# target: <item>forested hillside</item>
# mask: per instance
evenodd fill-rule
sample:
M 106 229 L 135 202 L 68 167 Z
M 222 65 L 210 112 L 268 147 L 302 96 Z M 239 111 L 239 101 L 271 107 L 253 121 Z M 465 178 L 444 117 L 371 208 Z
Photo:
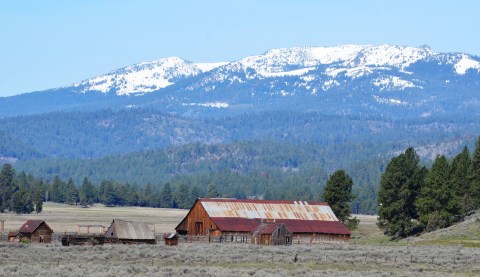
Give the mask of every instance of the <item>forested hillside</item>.
M 94 112 L 62 112 L 0 119 L 1 156 L 24 160 L 41 156 L 72 158 L 95 158 L 115 154 L 125 154 L 150 149 L 163 148 L 195 142 L 211 144 L 219 144 L 240 141 L 262 141 L 287 142 L 295 144 L 311 143 L 320 145 L 336 154 L 348 155 L 355 150 L 356 145 L 372 149 L 375 153 L 391 154 L 395 151 L 401 151 L 409 146 L 419 147 L 443 143 L 443 148 L 434 147 L 439 154 L 449 154 L 462 147 L 465 142 L 473 142 L 474 138 L 480 131 L 480 122 L 478 116 L 466 114 L 461 117 L 452 118 L 433 117 L 412 119 L 394 120 L 387 117 L 362 115 L 350 116 L 327 115 L 316 112 L 302 112 L 287 110 L 207 118 L 193 118 L 163 113 L 156 110 L 131 108 L 117 111 L 105 110 Z M 336 170 L 335 161 L 329 160 L 332 165 L 329 170 Z
M 327 115 L 316 112 L 302 112 L 286 110 L 227 116 L 196 118 L 164 113 L 151 109 L 130 108 L 119 110 L 104 110 L 93 112 L 59 112 L 47 114 L 6 118 L 0 120 L 0 161 L 12 163 L 16 169 L 52 181 L 56 175 L 65 180 L 71 178 L 77 185 L 87 176 L 95 185 L 106 179 L 143 187 L 149 183 L 156 186 L 171 182 L 173 186 L 183 183 L 191 188 L 195 184 L 205 191 L 208 184 L 217 183 L 219 191 L 225 196 L 259 197 L 272 194 L 278 198 L 316 199 L 328 175 L 339 169 L 345 169 L 354 181 L 353 191 L 358 194 L 353 211 L 372 213 L 376 211 L 376 193 L 380 175 L 388 159 L 410 146 L 415 147 L 426 165 L 439 154 L 450 156 L 466 145 L 472 146 L 476 135 L 480 132 L 480 122 L 475 115 L 467 115 L 453 119 L 437 117 L 397 120 L 381 116 L 354 115 L 347 116 Z

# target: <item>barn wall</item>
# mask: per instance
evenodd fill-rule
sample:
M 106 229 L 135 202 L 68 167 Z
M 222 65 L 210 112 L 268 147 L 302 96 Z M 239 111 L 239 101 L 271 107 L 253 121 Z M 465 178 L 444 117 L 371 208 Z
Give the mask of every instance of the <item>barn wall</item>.
M 218 228 L 208 215 L 207 213 L 199 201 L 198 200 L 187 216 L 185 222 L 185 227 L 187 235 L 191 235 L 200 236 L 209 235 L 211 229 L 218 229 Z M 211 235 L 219 236 L 221 232 L 216 232 Z
M 331 242 L 333 243 L 337 242 L 339 243 L 346 242 L 351 238 L 347 235 L 343 235 L 323 234 L 317 234 L 313 233 L 313 234 L 309 233 L 305 234 L 301 233 L 296 233 L 292 235 L 292 244 L 314 244 Z
M 43 238 L 43 243 L 51 243 L 52 239 L 52 233 L 45 224 L 41 224 L 37 230 L 31 235 L 31 242 L 40 242 L 41 238 Z

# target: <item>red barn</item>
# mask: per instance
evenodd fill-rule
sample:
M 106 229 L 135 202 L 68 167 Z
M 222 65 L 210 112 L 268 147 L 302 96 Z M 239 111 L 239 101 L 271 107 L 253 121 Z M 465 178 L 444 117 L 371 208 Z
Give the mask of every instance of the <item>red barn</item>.
M 208 237 L 208 241 L 229 241 L 276 244 L 280 244 L 278 236 L 284 237 L 285 244 L 306 244 L 330 241 L 339 242 L 348 241 L 350 237 L 350 232 L 337 218 L 327 203 L 319 202 L 293 201 L 261 200 L 215 199 L 200 198 L 195 203 L 187 215 L 175 229 L 178 233 L 187 237 Z M 268 226 L 264 223 L 276 223 Z M 266 226 L 261 228 L 262 224 Z

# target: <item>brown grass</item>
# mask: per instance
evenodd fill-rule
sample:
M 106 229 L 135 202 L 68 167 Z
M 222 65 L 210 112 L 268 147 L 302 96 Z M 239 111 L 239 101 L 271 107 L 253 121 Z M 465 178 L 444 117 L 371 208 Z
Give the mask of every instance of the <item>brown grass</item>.
M 51 203 L 44 203 L 43 210 L 40 214 L 19 215 L 13 214 L 0 214 L 0 219 L 5 219 L 5 230 L 16 230 L 28 219 L 38 219 L 45 220 L 55 233 L 70 232 L 77 232 L 77 225 L 84 224 L 109 226 L 113 219 L 121 219 L 148 223 L 154 225 L 156 232 L 160 233 L 173 231 L 182 218 L 187 214 L 188 210 L 135 207 L 106 207 L 98 203 L 93 207 L 87 208 L 83 208 L 79 206 Z

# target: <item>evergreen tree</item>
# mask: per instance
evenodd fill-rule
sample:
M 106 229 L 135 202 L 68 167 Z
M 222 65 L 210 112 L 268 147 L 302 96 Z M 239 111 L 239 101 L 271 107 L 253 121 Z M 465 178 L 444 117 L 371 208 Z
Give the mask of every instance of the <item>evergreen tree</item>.
M 388 235 L 395 238 L 405 237 L 419 231 L 415 219 L 418 219 L 415 203 L 423 184 L 425 175 L 428 170 L 419 167 L 419 158 L 413 148 L 408 148 L 405 152 L 397 157 L 392 158 L 381 178 L 378 196 L 379 209 L 378 226 Z
M 323 194 L 323 200 L 327 202 L 338 219 L 344 223 L 346 223 L 349 218 L 351 214 L 351 209 L 349 203 L 356 197 L 351 193 L 352 189 L 353 183 L 352 179 L 348 176 L 344 170 L 336 170 L 329 178 L 324 189 Z
M 79 200 L 81 205 L 83 206 L 87 205 L 91 205 L 95 202 L 96 196 L 96 190 L 94 186 L 89 180 L 87 177 L 85 177 L 80 188 L 79 189 Z
M 11 199 L 11 205 L 13 210 L 16 214 L 20 214 L 23 213 L 24 209 L 25 206 L 23 193 L 19 190 L 13 194 L 13 195 Z
M 176 194 L 176 201 L 178 208 L 185 209 L 190 208 L 191 206 L 190 202 L 191 204 L 189 189 L 187 185 L 183 183 L 182 183 L 178 186 Z
M 69 178 L 67 185 L 66 183 L 65 198 L 65 202 L 68 204 L 72 205 L 76 205 L 78 202 L 78 192 L 75 186 L 74 182 L 72 178 Z
M 455 196 L 460 201 L 461 209 L 461 214 L 466 215 L 474 210 L 474 206 L 473 199 L 471 193 L 471 175 L 472 163 L 469 151 L 467 147 L 465 147 L 461 153 L 454 157 L 451 167 L 451 181 Z
M 416 202 L 420 222 L 427 231 L 431 231 L 449 226 L 461 215 L 460 204 L 451 183 L 451 171 L 447 159 L 442 155 L 436 157 L 431 169 L 426 176 L 424 184 L 421 189 L 421 193 Z
M 191 194 L 191 201 L 190 206 L 192 206 L 197 199 L 201 197 L 201 192 L 199 188 L 197 188 L 199 187 L 195 185 L 192 187 Z
M 34 195 L 33 201 L 35 206 L 35 212 L 38 213 L 42 212 L 43 208 L 43 202 L 44 188 L 44 184 L 43 180 L 39 180 L 35 182 L 35 186 Z
M 475 148 L 473 155 L 472 161 L 471 178 L 471 187 L 470 192 L 472 196 L 473 201 L 473 205 L 475 209 L 479 209 L 480 207 L 480 136 L 479 136 L 476 143 Z
M 66 202 L 65 201 L 65 186 L 63 181 L 57 176 L 55 176 L 53 183 L 52 183 L 50 196 L 53 202 L 62 203 Z
M 161 193 L 162 197 L 161 202 L 161 207 L 166 208 L 172 208 L 173 206 L 173 200 L 171 188 L 169 183 L 166 183 L 163 188 Z
M 14 181 L 15 179 L 15 171 L 11 165 L 7 163 L 2 166 L 2 170 L 0 172 L 0 212 L 4 212 L 6 209 L 10 210 L 12 209 L 10 200 L 17 189 L 17 187 Z
M 142 196 L 141 205 L 142 206 L 152 207 L 154 202 L 154 196 L 152 188 L 152 184 L 148 183 L 147 184 L 144 188 Z
M 220 194 L 218 192 L 215 184 L 210 184 L 208 187 L 207 194 L 207 198 L 216 198 L 220 196 Z

